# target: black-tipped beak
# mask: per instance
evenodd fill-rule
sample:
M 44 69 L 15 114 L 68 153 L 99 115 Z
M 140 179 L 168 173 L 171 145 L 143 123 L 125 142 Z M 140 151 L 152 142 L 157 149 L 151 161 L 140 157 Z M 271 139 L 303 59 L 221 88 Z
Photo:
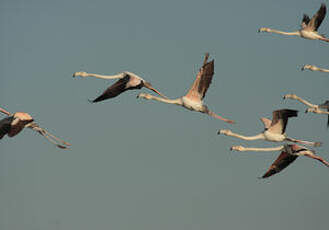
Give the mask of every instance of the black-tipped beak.
M 308 113 L 308 110 L 305 110 L 305 113 Z
M 217 135 L 218 135 L 222 134 L 220 132 L 220 129 L 217 133 Z
M 304 71 L 305 70 L 304 65 L 301 69 L 301 71 Z

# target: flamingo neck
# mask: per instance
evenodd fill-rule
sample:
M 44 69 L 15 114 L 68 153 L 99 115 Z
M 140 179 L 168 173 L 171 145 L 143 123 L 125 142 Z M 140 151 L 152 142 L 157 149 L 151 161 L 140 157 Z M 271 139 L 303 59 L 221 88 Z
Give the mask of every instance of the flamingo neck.
M 286 32 L 273 29 L 269 29 L 269 27 L 267 32 L 269 32 L 283 35 L 296 36 L 300 36 L 300 32 L 298 31 L 290 32 Z
M 329 69 L 319 68 L 316 70 L 323 72 L 329 73 Z
M 80 75 L 78 76 L 85 77 L 93 77 L 101 79 L 107 79 L 105 80 L 112 79 L 117 79 L 122 78 L 125 76 L 123 75 L 125 74 L 121 73 L 114 75 L 103 75 L 92 73 L 85 73 L 84 75 Z
M 183 104 L 180 98 L 176 99 L 171 99 L 163 98 L 155 96 L 148 94 L 147 94 L 142 93 L 137 96 L 148 100 L 153 100 L 168 104 L 172 104 L 181 105 Z
M 294 99 L 308 106 L 309 107 L 313 108 L 317 108 L 318 106 L 314 104 L 312 104 L 309 102 L 303 99 L 302 98 L 295 95 L 294 96 L 294 97 L 290 99 Z
M 251 136 L 245 136 L 235 133 L 230 132 L 232 133 L 228 134 L 228 136 L 230 136 L 245 140 L 252 140 L 265 139 L 264 135 L 262 134 L 264 133 L 257 134 L 259 135 Z
M 258 152 L 271 151 L 279 151 L 284 149 L 284 146 L 273 147 L 267 148 L 262 148 L 250 147 L 246 147 L 240 146 L 243 147 L 238 150 L 239 151 L 254 151 Z

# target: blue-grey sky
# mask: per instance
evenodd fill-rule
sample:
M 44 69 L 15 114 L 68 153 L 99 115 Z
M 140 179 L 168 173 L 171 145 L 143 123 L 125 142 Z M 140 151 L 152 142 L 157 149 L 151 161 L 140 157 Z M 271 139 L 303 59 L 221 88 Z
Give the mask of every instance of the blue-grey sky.
M 7 230 L 66 230 L 113 229 L 117 230 L 218 229 L 268 229 L 326 229 L 328 222 L 329 189 L 328 168 L 313 160 L 301 158 L 281 173 L 266 180 L 256 179 L 264 173 L 276 157 L 277 153 L 229 152 L 230 146 L 239 144 L 258 147 L 279 145 L 260 141 L 248 142 L 216 134 L 219 128 L 228 128 L 247 135 L 256 134 L 264 128 L 258 117 L 270 117 L 274 109 L 287 108 L 300 110 L 299 117 L 289 120 L 287 132 L 290 136 L 302 139 L 323 141 L 324 145 L 316 150 L 319 155 L 329 160 L 328 132 L 325 115 L 304 114 L 305 107 L 294 101 L 282 101 L 282 95 L 294 93 L 318 105 L 328 98 L 329 74 L 299 70 L 305 63 L 329 68 L 329 43 L 256 32 L 260 26 L 266 26 L 287 31 L 298 30 L 304 12 L 312 16 L 317 11 L 322 1 L 229 1 L 180 1 L 122 0 L 118 1 L 38 0 L 2 0 L 0 6 L 0 105 L 11 112 L 22 111 L 30 113 L 40 125 L 73 144 L 69 150 L 60 150 L 29 129 L 14 138 L 3 137 L 0 148 L 0 230 Z M 149 81 L 162 92 L 172 98 L 185 95 L 199 69 L 206 51 L 215 59 L 215 76 L 204 101 L 212 110 L 225 117 L 236 120 L 237 124 L 231 125 L 199 113 L 191 112 L 176 106 L 136 99 L 137 91 L 129 91 L 112 100 L 92 104 L 86 99 L 93 99 L 113 82 L 107 80 L 71 78 L 74 71 L 85 71 L 103 74 L 113 74 L 124 70 L 134 72 Z M 329 19 L 327 16 L 319 29 L 320 33 L 329 34 Z

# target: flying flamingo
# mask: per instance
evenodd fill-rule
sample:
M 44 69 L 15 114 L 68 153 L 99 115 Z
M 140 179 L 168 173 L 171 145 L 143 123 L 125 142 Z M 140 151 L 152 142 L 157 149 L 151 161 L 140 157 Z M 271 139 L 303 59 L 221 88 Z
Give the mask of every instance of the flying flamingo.
M 304 14 L 302 21 L 301 28 L 300 30 L 292 32 L 285 32 L 272 29 L 264 27 L 260 28 L 258 32 L 264 32 L 275 33 L 284 35 L 299 36 L 306 39 L 316 40 L 320 40 L 324 41 L 329 42 L 329 39 L 327 38 L 323 35 L 318 33 L 317 31 L 323 20 L 326 14 L 326 4 L 322 3 L 317 13 L 310 19 L 308 15 Z
M 214 71 L 214 60 L 207 62 L 210 54 L 206 53 L 202 67 L 198 73 L 195 80 L 186 95 L 176 99 L 168 99 L 156 97 L 149 94 L 141 93 L 136 98 L 143 98 L 149 100 L 154 100 L 165 103 L 169 104 L 173 104 L 181 106 L 189 110 L 204 113 L 215 118 L 222 120 L 228 123 L 234 123 L 234 121 L 222 117 L 209 110 L 207 106 L 203 104 L 203 99 L 211 83 L 213 77 Z
M 119 79 L 119 80 L 109 87 L 98 97 L 91 102 L 95 102 L 94 103 L 115 97 L 119 95 L 127 90 L 140 89 L 143 87 L 145 87 L 155 92 L 161 96 L 161 97 L 168 98 L 159 92 L 159 91 L 152 87 L 151 83 L 148 82 L 143 79 L 135 74 L 130 72 L 124 72 L 114 75 L 103 75 L 84 72 L 75 72 L 72 77 L 93 77 L 103 79 Z
M 297 117 L 297 112 L 299 112 L 295 110 L 285 109 L 273 111 L 273 116 L 272 121 L 264 117 L 260 118 L 264 124 L 265 128 L 263 132 L 257 135 L 253 136 L 245 136 L 238 134 L 234 133 L 230 130 L 224 129 L 218 131 L 218 135 L 223 134 L 229 136 L 231 136 L 245 140 L 256 140 L 260 139 L 275 142 L 289 141 L 291 142 L 309 145 L 316 147 L 320 146 L 322 144 L 319 142 L 313 142 L 298 140 L 293 138 L 287 137 L 285 133 L 287 123 L 289 117 Z
M 278 146 L 280 147 L 266 148 L 249 148 L 241 146 L 235 146 L 231 147 L 231 150 L 242 151 L 281 151 L 281 153 L 278 157 L 272 164 L 269 168 L 268 171 L 260 178 L 266 178 L 278 173 L 288 166 L 290 164 L 295 161 L 298 156 L 305 156 L 319 161 L 328 167 L 329 167 L 329 162 L 328 162 L 321 157 L 316 155 L 315 156 L 315 152 L 304 147 L 294 144 L 288 144 L 290 145 Z
M 302 103 L 308 106 L 309 108 L 306 109 L 305 113 L 310 112 L 318 114 L 328 114 L 327 128 L 328 126 L 329 128 L 329 102 L 328 100 L 323 103 L 318 105 L 312 104 L 309 102 L 301 98 L 294 94 L 288 94 L 284 96 L 283 99 L 292 99 L 297 100 Z M 325 109 L 328 111 L 324 111 L 320 109 Z
M 21 112 L 17 112 L 13 114 L 9 112 L 2 108 L 0 108 L 0 111 L 8 116 L 0 121 L 0 139 L 2 139 L 6 134 L 10 137 L 14 137 L 15 136 L 25 128 L 29 128 L 37 132 L 41 135 L 43 136 L 49 141 L 54 144 L 58 147 L 64 149 L 71 145 L 69 143 L 62 140 L 51 134 L 47 131 L 41 128 L 36 124 L 31 116 L 27 113 Z
M 321 68 L 318 67 L 313 65 L 312 65 L 307 64 L 303 66 L 301 70 L 302 70 L 302 71 L 307 69 L 313 71 L 317 71 L 329 73 L 329 69 Z

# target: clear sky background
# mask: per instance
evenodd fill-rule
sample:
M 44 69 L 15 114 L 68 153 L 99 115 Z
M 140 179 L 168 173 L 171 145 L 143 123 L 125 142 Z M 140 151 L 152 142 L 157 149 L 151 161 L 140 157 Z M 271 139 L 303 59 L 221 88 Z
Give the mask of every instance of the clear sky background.
M 300 139 L 322 141 L 324 145 L 316 150 L 319 155 L 329 160 L 329 131 L 326 127 L 327 116 L 305 113 L 305 106 L 294 101 L 282 101 L 283 94 L 294 93 L 316 104 L 328 99 L 329 74 L 299 70 L 305 63 L 329 68 L 329 43 L 256 32 L 260 26 L 266 26 L 285 31 L 294 31 L 299 29 L 303 13 L 313 15 L 319 8 L 322 1 L 230 1 L 179 1 L 123 0 L 117 1 L 39 0 L 23 1 L 1 0 L 0 7 L 0 105 L 11 112 L 22 111 L 30 113 L 41 126 L 73 144 L 69 150 L 58 149 L 31 130 L 25 130 L 15 138 L 2 138 L 0 148 L 0 230 L 87 230 L 91 229 L 136 230 L 263 229 L 324 229 L 328 228 L 329 192 L 328 168 L 316 161 L 302 157 L 281 173 L 266 180 L 256 179 L 264 173 L 277 156 L 277 152 L 258 153 L 252 152 L 229 152 L 230 146 L 239 144 L 257 147 L 276 146 L 280 144 L 260 141 L 248 142 L 216 134 L 219 129 L 226 128 L 247 135 L 257 134 L 264 129 L 259 117 L 271 118 L 273 110 L 287 108 L 300 110 L 299 117 L 290 119 L 287 130 L 288 135 Z M 99 79 L 72 79 L 73 71 L 84 71 L 103 74 L 112 74 L 126 70 L 134 72 L 149 81 L 162 92 L 172 98 L 183 96 L 192 83 L 202 63 L 205 51 L 215 60 L 215 74 L 205 100 L 210 109 L 225 117 L 236 120 L 237 124 L 231 125 L 199 113 L 189 111 L 179 107 L 135 98 L 140 91 L 129 91 L 112 100 L 92 104 L 87 101 L 96 97 L 113 82 Z M 328 15 L 319 29 L 320 33 L 329 34 L 329 20 Z

